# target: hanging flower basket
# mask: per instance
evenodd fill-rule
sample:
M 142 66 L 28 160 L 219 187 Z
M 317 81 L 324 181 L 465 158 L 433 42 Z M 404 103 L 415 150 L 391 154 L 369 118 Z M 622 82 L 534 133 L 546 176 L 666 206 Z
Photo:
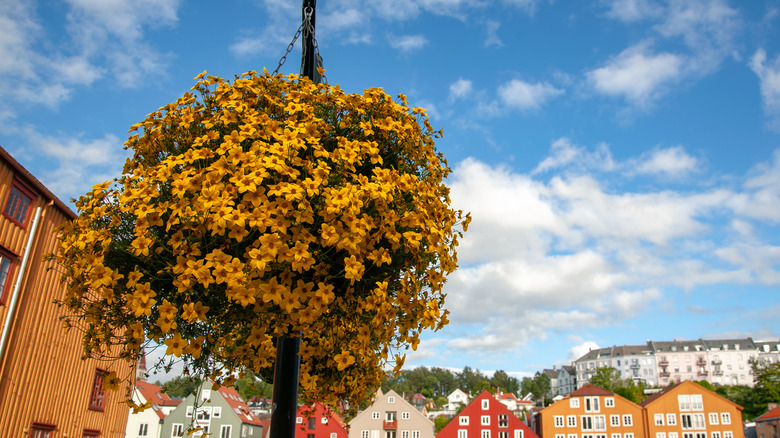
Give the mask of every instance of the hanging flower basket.
M 56 255 L 68 293 L 62 303 L 70 312 L 64 324 L 82 328 L 85 355 L 95 357 L 115 355 L 135 362 L 142 347 L 158 345 L 184 362 L 187 371 L 228 384 L 235 372 L 248 367 L 270 381 L 278 336 L 301 336 L 301 396 L 332 403 L 342 399 L 356 404 L 378 387 L 388 364 L 401 368 L 406 348 L 416 349 L 422 329 L 438 330 L 447 323 L 442 285 L 457 263 L 455 247 L 470 218 L 452 208 L 444 181 L 450 171 L 444 157 L 434 149 L 435 133 L 421 108 L 410 108 L 403 95 L 394 101 L 380 89 L 368 89 L 361 95 L 344 93 L 338 86 L 315 84 L 305 78 L 249 72 L 231 82 L 203 73 L 191 91 L 133 126 L 126 147 L 134 152 L 118 179 L 100 184 L 76 202 L 79 217 L 61 231 L 59 250 Z

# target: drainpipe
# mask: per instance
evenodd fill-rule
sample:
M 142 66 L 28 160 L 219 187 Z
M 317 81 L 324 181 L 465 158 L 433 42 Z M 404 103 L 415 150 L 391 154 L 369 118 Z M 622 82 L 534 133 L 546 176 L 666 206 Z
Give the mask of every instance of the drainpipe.
M 26 246 L 18 272 L 18 276 L 16 280 L 12 294 L 11 300 L 8 307 L 5 322 L 0 340 L 0 369 L 4 368 L 4 354 L 7 342 L 7 338 L 10 331 L 11 323 L 16 305 L 18 301 L 23 280 L 30 254 L 32 251 L 32 246 L 37 230 L 42 211 L 42 207 L 37 207 L 28 237 Z M 53 200 L 47 204 L 47 207 L 53 204 Z

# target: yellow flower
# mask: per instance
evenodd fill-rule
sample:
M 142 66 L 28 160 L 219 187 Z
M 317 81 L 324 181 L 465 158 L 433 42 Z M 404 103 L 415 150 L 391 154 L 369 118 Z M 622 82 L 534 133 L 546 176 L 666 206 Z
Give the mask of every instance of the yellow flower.
M 348 351 L 342 349 L 341 353 L 337 354 L 334 358 L 337 365 L 338 370 L 341 371 L 351 365 L 355 363 L 355 357 L 351 355 Z
M 182 339 L 181 334 L 177 333 L 171 338 L 167 339 L 164 343 L 167 347 L 166 351 L 166 355 L 173 355 L 179 358 L 184 352 L 184 350 L 188 345 L 187 341 Z
M 357 258 L 353 255 L 349 257 L 344 259 L 345 267 L 345 278 L 349 279 L 351 282 L 358 281 L 362 278 L 365 268 L 363 264 L 357 260 Z
M 103 388 L 107 390 L 116 391 L 121 380 L 118 376 L 116 372 L 112 371 L 105 376 L 103 380 Z

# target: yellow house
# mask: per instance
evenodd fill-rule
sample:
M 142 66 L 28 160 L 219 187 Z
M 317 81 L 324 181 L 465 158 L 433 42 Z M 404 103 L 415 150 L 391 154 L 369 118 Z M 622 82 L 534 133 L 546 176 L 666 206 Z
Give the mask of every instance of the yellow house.
M 647 399 L 642 404 L 644 411 L 645 434 L 647 438 L 744 438 L 741 413 L 742 407 L 692 381 L 684 381 L 678 384 L 669 387 Z
M 554 404 L 540 411 L 536 416 L 535 426 L 537 434 L 542 438 L 643 438 L 644 427 L 643 423 L 644 417 L 640 406 L 616 394 L 590 384 L 586 384 L 581 388 L 573 392 Z

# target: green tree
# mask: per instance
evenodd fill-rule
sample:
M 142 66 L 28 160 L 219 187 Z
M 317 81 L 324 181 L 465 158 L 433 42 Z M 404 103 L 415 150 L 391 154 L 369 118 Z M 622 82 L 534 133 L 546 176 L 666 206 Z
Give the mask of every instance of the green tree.
M 441 431 L 452 419 L 452 418 L 445 415 L 440 415 L 434 419 L 435 431 L 437 433 Z
M 252 397 L 262 397 L 269 398 L 272 396 L 273 384 L 264 381 L 253 373 L 251 370 L 246 370 L 243 378 L 238 379 L 234 385 L 234 386 L 241 396 L 246 400 Z
M 593 376 L 590 378 L 589 383 L 593 385 L 612 392 L 624 385 L 620 375 L 619 371 L 613 367 L 602 367 L 597 369 Z
M 529 377 L 525 377 L 522 379 L 520 384 L 522 395 L 532 394 L 534 400 L 537 405 L 546 406 L 545 397 L 551 389 L 551 381 L 548 375 L 542 372 L 536 372 L 533 378 Z
M 195 392 L 200 385 L 201 380 L 192 376 L 178 376 L 162 385 L 162 391 L 170 397 L 179 399 L 184 398 Z
M 491 378 L 491 382 L 495 387 L 499 388 L 502 392 L 506 392 L 510 393 L 515 394 L 519 391 L 520 385 L 518 379 L 510 376 L 503 370 L 497 370 Z

